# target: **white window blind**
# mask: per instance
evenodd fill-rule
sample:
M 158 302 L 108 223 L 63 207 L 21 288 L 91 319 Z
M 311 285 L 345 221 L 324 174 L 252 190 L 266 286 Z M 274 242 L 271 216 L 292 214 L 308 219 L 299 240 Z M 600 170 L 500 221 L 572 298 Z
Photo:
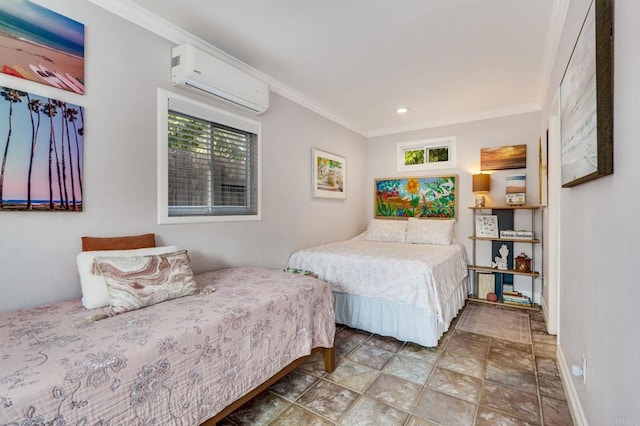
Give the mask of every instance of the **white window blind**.
M 159 193 L 160 223 L 175 223 L 201 221 L 210 221 L 204 218 L 231 220 L 244 218 L 251 220 L 259 219 L 260 213 L 259 180 L 260 160 L 259 137 L 259 124 L 243 117 L 180 97 L 175 97 L 167 92 L 158 92 L 163 96 L 169 96 L 159 111 L 165 123 L 162 127 L 167 136 L 162 141 L 160 161 L 160 182 L 165 189 Z

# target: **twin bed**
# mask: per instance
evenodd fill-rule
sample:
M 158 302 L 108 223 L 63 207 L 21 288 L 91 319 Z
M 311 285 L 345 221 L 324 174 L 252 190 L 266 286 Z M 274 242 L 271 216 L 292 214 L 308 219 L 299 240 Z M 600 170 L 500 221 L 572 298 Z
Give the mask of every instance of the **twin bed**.
M 325 348 L 325 369 L 334 369 L 333 342 L 335 331 L 332 295 L 328 286 L 320 280 L 273 270 L 253 268 L 236 268 L 196 275 L 198 287 L 214 286 L 216 292 L 183 297 L 91 322 L 86 321 L 87 317 L 104 309 L 86 310 L 79 299 L 0 315 L 0 425 L 46 424 L 61 425 L 116 425 L 133 424 L 184 425 L 214 424 L 246 400 L 292 369 L 314 350 Z
M 323 350 L 326 371 L 335 369 L 334 335 L 336 322 L 367 331 L 433 347 L 463 306 L 468 293 L 465 249 L 452 242 L 453 221 L 384 221 L 373 219 L 364 235 L 347 241 L 300 250 L 291 256 L 288 267 L 314 272 L 320 279 L 274 270 L 245 267 L 208 272 L 194 277 L 199 293 L 164 301 L 105 317 L 106 308 L 86 309 L 87 305 L 105 306 L 106 290 L 98 294 L 92 281 L 83 281 L 83 300 L 62 302 L 0 315 L 0 425 L 44 424 L 75 424 L 79 425 L 138 424 L 189 425 L 214 424 L 300 364 L 313 352 Z M 150 276 L 161 271 L 173 257 L 184 262 L 186 252 L 159 254 Z M 82 262 L 78 261 L 81 275 L 105 262 L 112 267 L 120 261 L 95 260 Z M 134 291 L 119 303 L 139 302 Z

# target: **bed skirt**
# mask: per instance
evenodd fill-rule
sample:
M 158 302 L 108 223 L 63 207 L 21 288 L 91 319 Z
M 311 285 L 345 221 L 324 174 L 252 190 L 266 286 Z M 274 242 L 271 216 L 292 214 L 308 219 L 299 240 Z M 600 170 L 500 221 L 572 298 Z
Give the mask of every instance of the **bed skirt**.
M 425 311 L 414 306 L 385 299 L 354 295 L 345 293 L 334 292 L 336 322 L 345 325 L 384 336 L 392 336 L 398 340 L 413 342 L 428 347 L 437 346 L 439 338 L 449 329 L 449 325 L 464 305 L 468 292 L 467 278 L 465 277 L 457 288 L 443 305 L 443 323 L 437 316 L 426 313 Z

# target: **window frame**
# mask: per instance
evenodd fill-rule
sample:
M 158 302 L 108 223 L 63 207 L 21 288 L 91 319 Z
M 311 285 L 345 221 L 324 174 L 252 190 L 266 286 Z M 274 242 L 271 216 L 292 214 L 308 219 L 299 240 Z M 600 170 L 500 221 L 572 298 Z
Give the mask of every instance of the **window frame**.
M 259 221 L 262 215 L 262 145 L 261 122 L 221 109 L 163 89 L 158 88 L 157 97 L 157 162 L 157 178 L 158 182 L 157 191 L 158 225 L 226 222 Z M 168 136 L 169 130 L 168 119 L 169 109 L 201 119 L 209 121 L 257 135 L 257 165 L 256 214 L 242 215 L 203 215 L 169 216 L 168 172 L 169 146 Z
M 427 139 L 414 141 L 402 142 L 397 144 L 397 171 L 404 172 L 445 169 L 450 168 L 455 168 L 457 164 L 456 143 L 456 136 Z M 420 164 L 405 165 L 405 151 L 425 150 L 425 162 Z M 448 161 L 432 162 L 428 162 L 428 154 L 426 150 L 439 148 L 448 148 Z

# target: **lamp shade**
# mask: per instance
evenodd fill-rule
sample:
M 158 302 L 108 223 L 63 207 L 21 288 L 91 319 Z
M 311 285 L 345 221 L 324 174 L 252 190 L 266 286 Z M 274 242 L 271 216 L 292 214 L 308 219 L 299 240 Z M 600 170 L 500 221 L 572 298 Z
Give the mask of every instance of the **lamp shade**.
M 490 174 L 476 174 L 472 176 L 472 192 L 488 192 L 490 189 Z

